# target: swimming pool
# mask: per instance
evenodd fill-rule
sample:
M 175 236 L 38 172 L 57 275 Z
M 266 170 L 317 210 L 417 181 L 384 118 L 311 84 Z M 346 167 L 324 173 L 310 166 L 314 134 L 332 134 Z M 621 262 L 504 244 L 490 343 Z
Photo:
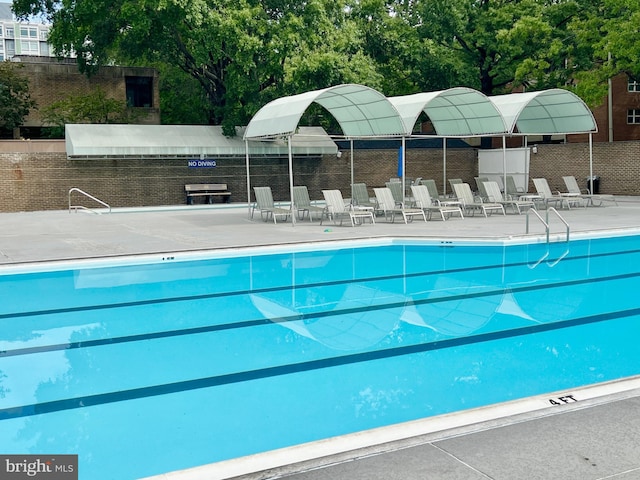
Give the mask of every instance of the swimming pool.
M 4 301 L 0 307 L 0 453 L 36 453 L 79 454 L 80 479 L 138 478 L 359 431 L 639 374 L 637 345 L 640 305 L 636 295 L 640 258 L 637 237 L 617 237 L 548 244 L 484 244 L 407 241 L 361 242 L 300 247 L 293 252 L 277 249 L 211 254 L 211 258 L 190 258 L 186 255 L 104 262 L 80 262 L 72 268 L 4 269 L 0 281 Z

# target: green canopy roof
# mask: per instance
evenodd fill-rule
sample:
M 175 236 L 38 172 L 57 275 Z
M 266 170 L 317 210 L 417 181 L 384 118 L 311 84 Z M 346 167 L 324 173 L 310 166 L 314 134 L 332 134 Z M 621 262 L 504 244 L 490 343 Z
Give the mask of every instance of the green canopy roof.
M 314 102 L 328 110 L 340 125 L 345 137 L 401 136 L 404 132 L 404 125 L 397 111 L 385 96 L 376 90 L 358 84 L 346 84 L 276 99 L 261 108 L 250 121 L 244 135 L 245 139 L 269 138 L 292 135 L 296 130 L 301 117 L 307 108 Z
M 508 133 L 526 135 L 530 134 L 543 135 L 588 133 L 597 131 L 597 125 L 591 111 L 581 99 L 571 92 L 561 89 L 552 89 L 542 91 L 512 94 L 489 97 L 501 113 L 508 128 Z
M 410 136 L 417 120 L 422 111 L 426 113 L 432 123 L 437 135 L 449 137 L 462 137 L 496 135 L 505 134 L 507 130 L 501 114 L 493 103 L 481 92 L 465 87 L 456 87 L 447 90 L 394 97 L 390 97 L 389 101 L 394 105 L 400 114 L 405 125 L 405 134 Z

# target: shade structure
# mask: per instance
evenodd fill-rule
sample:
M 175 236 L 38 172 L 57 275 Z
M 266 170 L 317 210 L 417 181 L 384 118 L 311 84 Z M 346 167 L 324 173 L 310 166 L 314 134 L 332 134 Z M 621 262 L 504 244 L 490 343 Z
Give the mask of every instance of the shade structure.
M 324 107 L 338 122 L 345 137 L 398 136 L 404 134 L 404 125 L 396 109 L 383 94 L 366 86 L 354 84 L 346 84 L 276 99 L 260 109 L 251 120 L 244 134 L 244 139 L 272 138 L 292 135 L 296 130 L 299 122 L 306 109 L 314 102 Z
M 237 137 L 227 137 L 220 126 L 200 125 L 141 125 L 107 124 L 66 124 L 65 129 L 65 138 L 67 157 L 73 159 L 114 158 L 183 158 L 197 158 L 201 156 L 244 156 L 247 147 L 252 155 L 283 156 L 288 154 L 288 144 L 280 139 L 268 142 L 253 141 L 246 144 L 241 138 L 244 128 L 236 127 Z M 300 127 L 292 139 L 293 154 L 308 155 L 337 154 L 337 146 L 322 127 Z
M 489 97 L 492 103 L 497 107 L 504 119 L 509 134 L 532 135 L 544 135 L 590 133 L 597 131 L 597 125 L 591 111 L 581 99 L 570 91 L 559 89 L 551 89 L 549 90 L 502 95 Z
M 405 135 L 411 135 L 415 124 L 423 110 L 432 123 L 437 135 L 443 137 L 470 137 L 475 136 L 498 135 L 506 133 L 506 125 L 496 106 L 482 93 L 473 89 L 464 87 L 456 87 L 447 90 L 428 92 L 396 97 L 390 97 L 389 100 L 399 112 L 405 126 Z

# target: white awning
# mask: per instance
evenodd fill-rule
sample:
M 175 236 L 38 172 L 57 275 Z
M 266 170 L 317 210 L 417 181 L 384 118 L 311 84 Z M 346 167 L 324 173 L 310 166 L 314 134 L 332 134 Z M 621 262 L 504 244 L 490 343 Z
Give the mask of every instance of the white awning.
M 536 92 L 518 93 L 489 97 L 504 117 L 509 134 L 536 135 L 572 134 L 597 132 L 597 125 L 591 111 L 581 99 L 571 92 L 561 89 L 552 89 Z
M 233 156 L 244 157 L 246 145 L 242 138 L 244 128 L 239 128 L 237 137 L 228 137 L 224 135 L 220 126 L 154 125 L 70 124 L 65 127 L 67 157 L 72 158 L 124 158 L 157 157 L 165 158 L 210 156 Z M 333 141 L 321 127 L 301 127 L 298 134 L 292 136 L 292 152 L 297 155 L 307 155 L 336 154 L 338 149 Z M 250 155 L 285 156 L 289 153 L 286 141 L 274 141 L 265 142 L 250 141 L 248 146 Z
M 446 90 L 394 97 L 390 97 L 389 101 L 394 105 L 400 114 L 405 125 L 405 135 L 411 135 L 414 126 L 420 114 L 424 111 L 432 123 L 437 135 L 445 137 L 464 137 L 498 135 L 505 134 L 507 130 L 501 114 L 493 103 L 481 92 L 465 87 L 457 87 Z
M 404 132 L 404 125 L 397 111 L 385 96 L 376 90 L 358 84 L 346 84 L 328 88 L 280 98 L 265 105 L 253 116 L 244 134 L 244 139 L 271 138 L 289 136 L 296 132 L 299 121 L 308 107 L 314 102 L 324 107 L 336 120 L 340 125 L 344 136 L 352 138 L 378 136 L 401 136 Z

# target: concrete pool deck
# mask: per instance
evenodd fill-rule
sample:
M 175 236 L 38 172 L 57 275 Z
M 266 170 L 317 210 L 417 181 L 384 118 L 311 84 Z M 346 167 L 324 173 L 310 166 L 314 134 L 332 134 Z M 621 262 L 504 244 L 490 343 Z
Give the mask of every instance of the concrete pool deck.
M 238 478 L 247 480 L 277 478 L 303 480 L 526 479 L 639 479 L 640 472 L 640 379 L 634 378 L 595 387 L 555 393 L 495 407 L 398 426 L 391 430 L 369 433 L 365 441 L 358 435 L 326 440 L 312 445 L 162 475 L 156 478 L 180 480 Z M 46 262 L 134 255 L 160 255 L 225 248 L 384 237 L 484 240 L 519 239 L 525 236 L 525 216 L 512 215 L 429 221 L 389 224 L 380 219 L 377 224 L 353 227 L 304 221 L 297 224 L 264 222 L 257 216 L 251 221 L 245 204 L 226 206 L 116 210 L 110 214 L 98 215 L 63 211 L 0 213 L 0 272 Z M 620 197 L 618 206 L 579 208 L 559 211 L 570 227 L 572 238 L 596 231 L 640 230 L 640 197 Z M 566 234 L 564 223 L 552 216 L 550 220 L 552 240 L 562 239 Z M 530 217 L 530 232 L 544 242 L 544 228 L 536 218 Z

